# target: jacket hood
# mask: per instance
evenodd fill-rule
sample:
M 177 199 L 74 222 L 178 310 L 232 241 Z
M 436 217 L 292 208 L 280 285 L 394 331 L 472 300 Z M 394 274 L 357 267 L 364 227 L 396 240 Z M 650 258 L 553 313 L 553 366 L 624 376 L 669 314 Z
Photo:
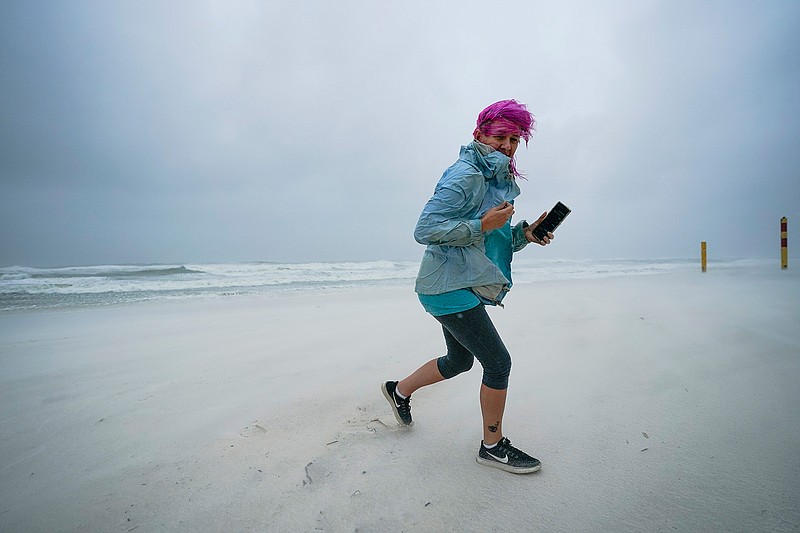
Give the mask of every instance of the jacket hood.
M 459 158 L 479 170 L 484 177 L 488 186 L 479 211 L 480 216 L 492 207 L 499 205 L 506 201 L 512 202 L 521 192 L 515 180 L 511 177 L 509 165 L 511 158 L 489 146 L 474 140 L 468 145 L 462 146 Z
M 501 184 L 507 181 L 511 181 L 509 171 L 509 166 L 511 158 L 489 146 L 476 140 L 474 140 L 467 145 L 461 147 L 459 158 L 469 163 L 481 172 L 487 180 L 493 179 L 497 179 Z

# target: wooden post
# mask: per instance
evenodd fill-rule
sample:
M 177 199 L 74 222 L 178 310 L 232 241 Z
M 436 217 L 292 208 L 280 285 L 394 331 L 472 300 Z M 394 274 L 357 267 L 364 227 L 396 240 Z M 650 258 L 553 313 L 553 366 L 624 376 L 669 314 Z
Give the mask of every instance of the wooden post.
M 780 223 L 781 221 L 781 269 L 788 269 L 788 257 L 787 234 L 787 224 L 788 222 L 787 217 L 782 217 Z
M 707 245 L 706 241 L 702 241 L 701 244 L 701 266 L 702 272 L 706 272 L 707 270 Z

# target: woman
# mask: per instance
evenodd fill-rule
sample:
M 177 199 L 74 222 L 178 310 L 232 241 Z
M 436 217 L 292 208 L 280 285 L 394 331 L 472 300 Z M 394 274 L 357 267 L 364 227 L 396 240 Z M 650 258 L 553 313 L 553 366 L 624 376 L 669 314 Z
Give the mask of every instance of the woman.
M 544 217 L 546 212 L 532 226 L 523 221 L 512 227 L 513 201 L 521 193 L 515 179 L 522 175 L 516 170 L 514 155 L 521 139 L 529 142 L 535 121 L 525 106 L 513 100 L 503 100 L 490 105 L 479 114 L 472 142 L 461 148 L 459 159 L 444 172 L 431 199 L 425 205 L 415 230 L 415 240 L 427 246 L 422 260 L 415 288 L 422 306 L 441 323 L 447 349 L 446 355 L 427 362 L 403 380 L 383 382 L 381 388 L 400 425 L 411 426 L 410 396 L 420 388 L 455 376 L 470 369 L 476 357 L 483 367 L 480 401 L 483 421 L 483 437 L 477 458 L 478 463 L 516 473 L 529 473 L 541 469 L 540 461 L 513 447 L 503 433 L 502 423 L 511 364 L 510 356 L 485 309 L 485 305 L 499 305 L 511 286 L 511 261 L 513 252 L 519 251 L 530 242 L 546 246 L 554 236 L 550 233 L 540 242 L 531 232 Z

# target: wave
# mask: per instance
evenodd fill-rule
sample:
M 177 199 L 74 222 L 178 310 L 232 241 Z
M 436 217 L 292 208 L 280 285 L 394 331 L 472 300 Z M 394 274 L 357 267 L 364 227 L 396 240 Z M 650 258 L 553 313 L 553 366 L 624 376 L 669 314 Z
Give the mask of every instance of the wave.
M 0 308 L 20 308 L 21 295 L 28 295 L 50 306 L 54 302 L 118 300 L 145 297 L 149 299 L 224 292 L 250 293 L 279 290 L 334 288 L 361 283 L 402 283 L 415 278 L 418 264 L 414 262 L 373 261 L 369 262 L 284 264 L 263 262 L 255 263 L 207 263 L 200 265 L 126 265 L 70 267 L 47 269 L 24 267 L 0 268 Z
M 40 269 L 29 267 L 13 267 L 0 269 L 0 280 L 47 279 L 103 278 L 141 278 L 197 274 L 206 274 L 201 270 L 190 269 L 185 266 L 139 266 L 121 265 L 115 266 L 69 267 L 49 269 Z
M 205 271 L 190 269 L 184 266 L 180 266 L 178 267 L 161 268 L 138 270 L 121 271 L 108 274 L 108 277 L 140 277 L 181 275 L 192 274 L 205 274 Z

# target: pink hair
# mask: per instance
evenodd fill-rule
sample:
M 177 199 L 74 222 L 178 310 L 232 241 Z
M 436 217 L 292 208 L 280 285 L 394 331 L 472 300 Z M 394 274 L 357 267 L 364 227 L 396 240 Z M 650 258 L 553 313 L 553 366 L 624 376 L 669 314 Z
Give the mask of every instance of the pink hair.
M 478 116 L 473 136 L 477 140 L 479 133 L 488 136 L 518 135 L 525 140 L 527 146 L 535 127 L 535 118 L 527 109 L 525 105 L 511 99 L 496 102 L 485 108 Z M 514 158 L 511 159 L 510 166 L 512 177 L 524 177 L 516 168 Z

